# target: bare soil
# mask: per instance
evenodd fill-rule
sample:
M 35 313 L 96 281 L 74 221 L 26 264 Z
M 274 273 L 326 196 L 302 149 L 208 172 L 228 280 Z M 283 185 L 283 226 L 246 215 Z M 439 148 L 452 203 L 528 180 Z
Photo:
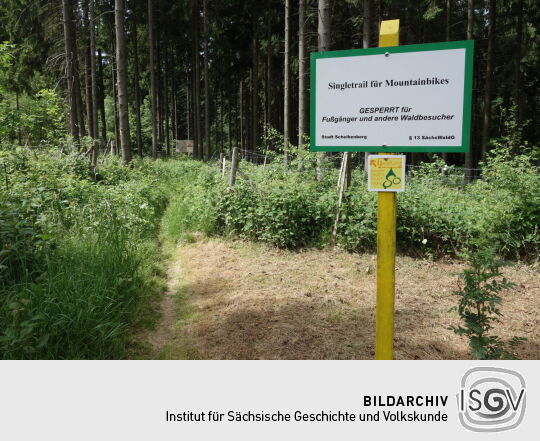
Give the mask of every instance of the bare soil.
M 162 323 L 150 340 L 158 358 L 190 359 L 373 359 L 374 353 L 376 256 L 368 254 L 353 254 L 335 249 L 288 251 L 257 244 L 216 239 L 202 239 L 195 243 L 180 245 L 171 270 L 170 294 L 165 297 Z M 400 255 L 397 259 L 396 280 L 395 359 L 470 359 L 467 340 L 457 336 L 447 327 L 458 324 L 457 312 L 448 312 L 458 299 L 450 293 L 458 287 L 457 273 L 464 269 L 461 262 L 420 260 Z M 515 290 L 504 294 L 503 319 L 492 333 L 506 339 L 519 335 L 528 339 L 516 352 L 521 359 L 540 359 L 540 272 L 531 266 L 517 265 L 505 269 L 505 275 L 518 285 Z

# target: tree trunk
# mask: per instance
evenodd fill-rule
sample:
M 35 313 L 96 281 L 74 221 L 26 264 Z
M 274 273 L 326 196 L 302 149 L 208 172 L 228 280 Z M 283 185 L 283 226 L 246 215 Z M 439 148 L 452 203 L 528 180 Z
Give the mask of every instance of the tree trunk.
M 119 115 L 119 123 L 122 151 L 122 158 L 124 163 L 127 164 L 131 161 L 131 146 L 129 122 L 129 114 L 127 88 L 127 70 L 126 49 L 124 21 L 125 15 L 125 0 L 115 0 L 115 20 L 116 42 L 117 73 L 118 89 Z
M 89 40 L 86 40 L 84 49 L 85 75 L 85 84 L 86 106 L 86 111 L 88 130 L 88 136 L 93 138 L 93 131 L 94 123 L 93 125 L 92 100 L 92 93 L 91 70 L 91 52 L 89 42 Z M 90 29 L 88 19 L 86 19 L 86 31 L 89 36 Z
M 152 142 L 152 156 L 155 160 L 158 157 L 156 111 L 156 87 L 155 64 L 155 54 L 154 19 L 153 0 L 148 0 L 148 35 L 149 57 L 150 82 L 151 108 Z
M 371 47 L 371 41 L 372 19 L 372 0 L 364 0 L 364 4 L 363 30 L 363 48 L 365 49 Z M 367 170 L 368 159 L 369 151 L 364 154 L 364 170 Z
M 330 50 L 330 0 L 319 0 L 318 5 L 318 50 L 322 52 Z
M 329 0 L 319 0 L 318 5 L 318 50 L 321 52 L 330 50 L 330 9 Z M 322 155 L 318 154 L 317 156 L 316 179 L 319 181 L 323 179 L 322 160 Z
M 488 37 L 488 43 L 486 61 L 486 72 L 484 96 L 483 123 L 482 138 L 482 156 L 484 159 L 489 149 L 491 114 L 491 90 L 493 74 L 493 55 L 495 35 L 496 4 L 496 0 L 489 0 L 489 14 Z
M 372 18 L 372 0 L 364 0 L 364 5 L 363 36 L 363 48 L 369 48 L 371 44 L 371 40 Z
M 194 118 L 194 151 L 195 153 L 195 145 L 197 153 L 196 155 L 199 159 L 203 157 L 203 149 L 201 141 L 200 101 L 201 103 L 200 94 L 200 69 L 199 52 L 200 48 L 199 33 L 199 4 L 198 0 L 192 0 L 192 4 L 193 8 L 192 13 L 193 35 L 194 66 L 193 70 L 194 76 L 193 80 L 194 86 L 193 108 Z
M 446 0 L 446 41 L 451 41 L 451 26 L 452 6 L 452 0 Z
M 81 90 L 79 65 L 77 56 L 78 52 L 77 46 L 76 31 L 76 25 L 71 21 L 71 27 L 73 36 L 72 47 L 73 51 L 72 66 L 73 82 L 74 92 L 76 103 L 78 128 L 79 137 L 85 137 L 86 133 L 84 121 L 84 108 Z M 73 13 L 72 15 L 72 19 L 73 20 Z
M 89 0 L 89 16 L 90 38 L 90 58 L 91 78 L 92 100 L 91 112 L 93 125 L 92 126 L 92 163 L 93 167 L 97 167 L 97 161 L 99 152 L 98 129 L 97 104 L 98 98 L 96 63 L 96 28 L 94 7 L 95 5 L 95 0 Z
M 118 73 L 116 63 L 116 46 L 115 42 L 113 29 L 111 28 L 111 78 L 114 115 L 114 143 L 111 152 L 116 155 L 120 155 L 120 127 L 118 119 L 118 92 L 117 85 L 118 81 L 117 79 Z
M 470 147 L 469 152 L 466 152 L 465 157 L 465 179 L 467 182 L 470 181 L 471 175 L 471 170 L 474 165 L 474 136 L 473 136 L 475 127 L 472 123 L 472 127 L 470 139 Z M 472 40 L 474 36 L 474 0 L 467 0 L 467 39 Z M 474 124 L 474 116 L 472 122 Z
M 302 148 L 304 141 L 304 136 L 307 135 L 308 121 L 308 97 L 307 82 L 309 73 L 308 70 L 308 64 L 306 56 L 305 25 L 306 17 L 305 4 L 305 0 L 299 0 L 299 81 L 299 101 L 298 120 L 299 124 L 298 131 L 298 147 Z
M 133 27 L 134 59 L 134 76 L 135 98 L 135 107 L 136 129 L 136 140 L 137 152 L 140 157 L 143 157 L 142 144 L 141 115 L 141 99 L 139 79 L 139 63 L 138 42 L 137 23 L 135 18 L 134 21 Z
M 289 128 L 290 120 L 289 111 L 290 101 L 289 80 L 290 75 L 289 71 L 290 67 L 289 58 L 290 32 L 290 0 L 285 0 L 285 22 L 284 53 L 284 130 L 284 161 L 287 166 L 289 159 L 288 152 L 289 146 L 290 126 Z
M 209 83 L 208 78 L 209 68 L 208 45 L 208 21 L 207 0 L 203 0 L 203 22 L 204 44 L 204 118 L 205 128 L 203 156 L 205 161 L 209 159 L 210 145 L 210 138 L 209 93 Z
M 272 81 L 271 83 L 272 75 L 271 77 L 272 67 L 272 55 L 273 47 L 271 39 L 271 29 L 270 22 L 268 19 L 267 26 L 267 48 L 266 71 L 266 100 L 265 104 L 266 108 L 266 130 L 265 134 L 268 135 L 268 128 L 272 126 L 273 121 L 271 113 L 271 89 Z
M 446 42 L 450 41 L 451 37 L 451 24 L 452 4 L 452 0 L 446 0 Z M 447 163 L 449 158 L 449 154 L 445 152 L 443 154 L 442 152 L 442 157 L 445 163 Z
M 243 82 L 241 79 L 239 89 L 239 140 L 240 148 L 244 150 L 244 139 L 243 134 L 244 130 L 243 117 Z
M 186 124 L 187 138 L 189 141 L 191 134 L 190 128 L 191 112 L 191 107 L 190 103 L 192 98 L 192 89 L 188 87 L 186 87 Z
M 258 107 L 259 109 L 258 82 L 258 52 L 259 54 L 258 46 L 257 33 L 258 17 L 254 12 L 252 15 L 252 71 L 251 96 L 251 137 L 250 144 L 253 151 L 257 150 L 259 138 L 259 132 L 258 128 L 259 124 L 259 114 Z
M 230 152 L 232 149 L 232 117 L 231 113 L 232 113 L 230 98 L 229 96 L 228 105 L 227 119 L 228 121 L 228 151 Z
M 105 95 L 103 69 L 102 52 L 100 48 L 98 51 L 98 63 L 99 85 L 99 101 L 98 105 L 100 113 L 101 127 L 101 142 L 103 146 L 106 146 L 107 140 L 106 113 L 105 115 L 105 101 L 104 103 Z
M 170 66 L 168 54 L 168 49 L 166 46 L 165 50 L 164 71 L 163 83 L 164 93 L 164 116 L 165 128 L 164 132 L 165 144 L 165 148 L 167 156 L 170 156 L 171 153 L 170 148 L 170 101 L 169 89 L 170 77 L 169 66 Z
M 523 119 L 523 111 L 521 91 L 521 67 L 523 32 L 523 0 L 517 0 L 517 14 L 516 37 L 515 69 L 515 99 L 517 123 L 521 126 Z M 517 153 L 519 146 L 515 146 Z
M 74 83 L 77 106 L 78 123 L 79 123 L 78 129 L 80 137 L 85 137 L 87 134 L 84 122 L 84 108 L 82 95 L 81 88 L 79 71 L 78 64 L 77 60 L 75 58 L 74 63 Z
M 75 92 L 75 86 L 73 60 L 75 59 L 76 55 L 74 48 L 73 15 L 71 0 L 63 0 L 63 20 L 64 36 L 65 56 L 66 64 L 65 71 L 67 86 L 67 92 L 69 107 L 70 135 L 76 140 L 80 138 L 77 105 L 77 100 Z
M 157 25 L 158 30 L 155 35 L 156 49 L 156 102 L 157 116 L 156 114 L 157 124 L 158 150 L 161 155 L 162 151 L 164 142 L 163 123 L 163 97 L 162 74 L 162 64 L 161 47 L 159 19 Z

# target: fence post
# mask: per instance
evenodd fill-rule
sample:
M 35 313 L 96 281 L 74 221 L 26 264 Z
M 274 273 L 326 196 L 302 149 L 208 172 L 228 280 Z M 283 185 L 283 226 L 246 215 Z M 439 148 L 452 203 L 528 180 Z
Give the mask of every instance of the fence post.
M 235 185 L 237 169 L 238 169 L 238 148 L 234 147 L 232 152 L 231 167 L 231 171 L 229 183 L 229 187 L 233 187 Z
M 224 176 L 225 170 L 225 164 L 226 158 L 225 160 L 225 155 L 224 153 L 220 153 L 219 166 L 219 168 L 221 172 L 222 176 Z

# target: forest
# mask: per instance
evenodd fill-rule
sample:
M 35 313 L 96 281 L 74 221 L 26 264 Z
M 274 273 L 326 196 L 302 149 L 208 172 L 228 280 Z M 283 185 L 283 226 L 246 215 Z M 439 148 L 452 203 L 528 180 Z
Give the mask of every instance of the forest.
M 310 53 L 378 47 L 380 22 L 399 18 L 399 45 L 475 40 L 469 153 L 407 153 L 407 190 L 398 196 L 395 357 L 405 359 L 519 358 L 540 359 L 540 322 L 538 317 L 540 229 L 540 124 L 540 4 L 532 0 L 243 0 L 42 0 L 1 0 L 0 15 L 0 359 L 214 358 L 345 359 L 374 357 L 374 263 L 377 240 L 377 197 L 367 191 L 363 153 L 310 153 Z M 181 140 L 192 140 L 192 154 L 176 150 Z

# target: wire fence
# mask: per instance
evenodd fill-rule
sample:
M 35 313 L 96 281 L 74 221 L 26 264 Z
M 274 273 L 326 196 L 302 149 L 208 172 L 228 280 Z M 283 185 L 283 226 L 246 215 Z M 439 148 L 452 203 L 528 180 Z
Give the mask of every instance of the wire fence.
M 408 176 L 422 175 L 424 181 L 432 181 L 441 184 L 453 186 L 462 186 L 466 184 L 482 178 L 482 168 L 468 168 L 457 166 L 452 166 L 444 165 L 435 169 L 431 164 L 425 165 L 418 165 L 408 164 L 406 167 Z M 289 157 L 291 164 L 296 166 L 300 169 L 320 167 L 324 171 L 332 170 L 341 168 L 342 158 L 341 154 L 331 155 L 329 156 L 320 154 L 318 162 L 316 157 L 312 156 L 301 158 L 297 158 Z M 239 161 L 243 161 L 252 164 L 264 167 L 273 163 L 278 162 L 285 163 L 285 157 L 283 154 L 269 153 L 267 154 L 238 148 Z M 213 159 L 224 175 L 226 170 L 230 170 L 231 155 L 229 151 L 221 154 L 217 153 L 213 155 Z M 365 156 L 362 154 L 352 155 L 351 165 L 353 170 L 365 170 Z M 225 158 L 225 166 L 220 162 L 220 158 Z

